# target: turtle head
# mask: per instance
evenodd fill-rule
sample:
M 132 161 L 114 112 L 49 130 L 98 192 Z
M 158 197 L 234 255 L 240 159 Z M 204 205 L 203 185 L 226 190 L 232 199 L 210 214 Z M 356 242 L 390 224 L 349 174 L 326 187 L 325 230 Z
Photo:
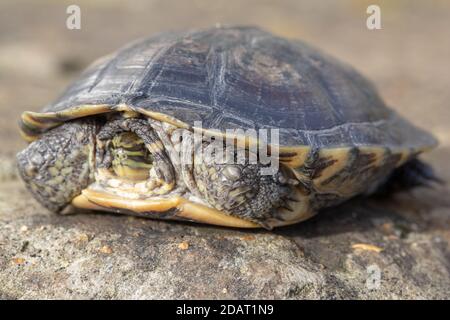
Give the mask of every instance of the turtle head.
M 60 211 L 92 181 L 92 166 L 96 126 L 93 121 L 84 120 L 68 122 L 45 133 L 37 140 L 33 142 L 25 149 L 17 154 L 18 170 L 27 187 L 39 202 L 45 207 L 52 211 Z

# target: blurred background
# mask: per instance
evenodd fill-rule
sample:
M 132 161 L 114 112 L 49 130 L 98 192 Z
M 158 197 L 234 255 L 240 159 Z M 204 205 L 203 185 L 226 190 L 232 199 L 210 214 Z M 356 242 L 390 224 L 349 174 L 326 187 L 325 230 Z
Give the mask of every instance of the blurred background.
M 16 128 L 17 119 L 23 110 L 38 110 L 53 99 L 93 60 L 115 50 L 131 40 L 163 31 L 208 27 L 218 24 L 248 24 L 259 25 L 276 34 L 292 38 L 300 38 L 349 63 L 373 80 L 387 103 L 416 124 L 432 131 L 441 140 L 441 146 L 430 158 L 446 178 L 450 178 L 450 172 L 444 170 L 450 157 L 450 123 L 450 61 L 450 1 L 394 0 L 385 1 L 345 0 L 341 1 L 261 0 L 182 0 L 135 0 L 130 1 L 108 0 L 87 1 L 35 0 L 22 1 L 12 0 L 1 0 L 0 6 L 0 134 L 2 138 L 1 159 L 10 159 L 16 151 L 24 146 Z M 367 8 L 372 3 L 381 7 L 382 30 L 368 30 L 366 26 Z M 81 30 L 66 29 L 67 6 L 77 4 L 81 10 Z
M 149 36 L 162 31 L 209 27 L 219 24 L 254 24 L 284 37 L 299 38 L 352 65 L 373 81 L 388 104 L 415 124 L 433 132 L 442 142 L 437 149 L 424 156 L 435 168 L 439 176 L 450 182 L 450 0 L 339 0 L 147 0 L 70 0 L 0 0 L 0 298 L 232 298 L 304 298 L 349 299 L 448 298 L 450 285 L 450 185 L 432 189 L 418 188 L 411 194 L 401 194 L 388 199 L 357 199 L 303 223 L 271 232 L 261 231 L 252 232 L 110 215 L 84 214 L 60 217 L 43 210 L 32 198 L 16 175 L 14 154 L 25 146 L 17 129 L 18 118 L 24 110 L 37 111 L 50 102 L 92 61 L 137 38 Z M 381 290 L 366 290 L 367 266 L 380 266 L 383 273 Z M 81 10 L 81 30 L 66 29 L 67 6 L 77 4 Z M 367 30 L 367 7 L 373 3 L 381 8 L 381 30 Z M 374 251 L 372 244 L 383 248 Z

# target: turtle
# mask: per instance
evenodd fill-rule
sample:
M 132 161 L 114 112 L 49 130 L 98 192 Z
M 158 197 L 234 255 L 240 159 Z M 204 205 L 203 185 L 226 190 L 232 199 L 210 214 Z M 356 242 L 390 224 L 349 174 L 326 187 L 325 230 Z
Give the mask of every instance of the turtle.
M 47 209 L 57 212 L 70 208 L 107 211 L 153 218 L 179 220 L 239 228 L 273 228 L 303 221 L 313 216 L 323 208 L 337 205 L 358 195 L 369 195 L 394 185 L 408 187 L 425 184 L 434 179 L 431 166 L 418 159 L 418 155 L 435 147 L 437 142 L 433 135 L 415 126 L 386 105 L 373 84 L 349 65 L 300 40 L 283 38 L 255 26 L 217 26 L 198 30 L 165 32 L 133 42 L 112 54 L 96 61 L 54 101 L 38 112 L 24 112 L 19 122 L 21 134 L 30 144 L 16 156 L 19 172 L 29 191 Z

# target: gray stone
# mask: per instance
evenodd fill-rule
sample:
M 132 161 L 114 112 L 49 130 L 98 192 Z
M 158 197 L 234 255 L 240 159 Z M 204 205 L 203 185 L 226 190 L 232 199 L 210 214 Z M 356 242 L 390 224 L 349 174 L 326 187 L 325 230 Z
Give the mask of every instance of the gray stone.
M 40 207 L 26 192 L 20 181 L 13 180 L 0 184 L 0 298 L 86 298 L 90 299 L 249 298 L 301 299 L 406 298 L 448 298 L 450 287 L 450 253 L 448 247 L 449 225 L 448 209 L 450 201 L 438 194 L 430 203 L 423 203 L 412 195 L 404 195 L 393 200 L 358 199 L 323 213 L 304 223 L 271 231 L 245 231 L 182 223 L 160 221 L 102 213 L 84 212 L 68 215 L 53 214 Z M 374 271 L 380 271 L 380 280 L 378 288 Z

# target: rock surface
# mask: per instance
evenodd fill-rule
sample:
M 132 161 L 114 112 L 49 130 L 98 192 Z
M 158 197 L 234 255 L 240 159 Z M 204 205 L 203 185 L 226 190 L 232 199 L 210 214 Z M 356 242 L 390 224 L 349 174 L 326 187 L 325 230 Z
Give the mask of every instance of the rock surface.
M 360 199 L 328 211 L 305 223 L 273 231 L 242 231 L 181 223 L 157 221 L 108 214 L 86 213 L 64 216 L 48 213 L 26 195 L 20 182 L 13 182 L 0 186 L 0 227 L 0 295 L 4 298 L 189 298 L 333 298 L 448 298 L 450 287 L 449 233 L 448 228 L 450 219 L 443 214 L 450 206 L 450 202 L 443 191 L 420 190 L 428 194 L 430 203 L 422 203 L 417 196 L 405 195 L 389 202 Z M 411 201 L 415 201 L 414 211 L 410 211 Z
M 386 100 L 412 121 L 434 132 L 441 141 L 441 146 L 426 157 L 445 180 L 450 181 L 448 166 L 450 151 L 449 119 L 450 77 L 447 71 L 450 42 L 448 38 L 450 15 L 448 8 L 432 8 L 421 1 L 393 6 L 382 3 L 384 30 L 371 32 L 364 28 L 366 5 L 349 1 L 338 7 L 334 1 L 327 3 L 286 1 L 276 5 L 234 1 L 217 1 L 214 6 L 203 6 L 203 1 L 194 1 L 173 12 L 173 1 L 134 2 L 134 7 L 121 6 L 115 1 L 98 3 L 79 1 L 85 19 L 79 32 L 64 29 L 65 5 L 51 1 L 22 3 L 6 0 L 0 6 L 0 30 L 8 30 L 0 35 L 0 134 L 2 141 L 0 156 L 0 299 L 48 298 L 131 299 L 158 298 L 226 298 L 327 299 L 450 298 L 450 190 L 448 186 L 397 194 L 389 198 L 355 199 L 341 206 L 326 211 L 304 223 L 271 231 L 245 231 L 182 223 L 158 221 L 101 213 L 80 212 L 66 216 L 51 214 L 34 201 L 17 178 L 14 167 L 14 153 L 24 146 L 17 133 L 15 124 L 20 112 L 26 109 L 37 110 L 67 84 L 86 63 L 133 38 L 160 30 L 211 25 L 218 21 L 233 23 L 256 23 L 282 35 L 300 37 L 353 64 L 376 82 Z M 171 16 L 175 19 L 148 18 L 141 12 L 158 12 L 158 18 Z

